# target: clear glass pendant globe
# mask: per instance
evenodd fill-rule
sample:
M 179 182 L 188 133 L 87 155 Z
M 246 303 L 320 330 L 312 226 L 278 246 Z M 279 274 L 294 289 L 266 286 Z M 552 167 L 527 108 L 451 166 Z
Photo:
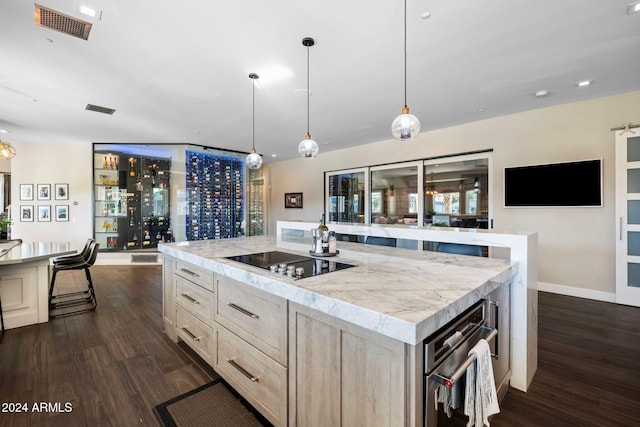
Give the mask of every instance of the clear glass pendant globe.
M 306 138 L 299 144 L 298 151 L 301 157 L 308 158 L 314 158 L 318 155 L 319 149 L 317 143 L 312 139 Z
M 253 152 L 248 155 L 247 156 L 245 160 L 246 164 L 249 169 L 260 169 L 262 165 L 263 161 L 262 157 L 258 154 L 255 152 Z
M 406 141 L 413 140 L 419 134 L 420 130 L 420 123 L 418 119 L 413 115 L 408 113 L 399 115 L 393 122 L 391 126 L 392 135 L 396 140 L 401 141 Z

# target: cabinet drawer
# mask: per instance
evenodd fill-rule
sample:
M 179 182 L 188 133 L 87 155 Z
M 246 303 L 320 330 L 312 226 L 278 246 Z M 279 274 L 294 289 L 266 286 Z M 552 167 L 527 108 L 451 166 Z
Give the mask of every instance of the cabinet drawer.
M 201 287 L 181 277 L 182 276 L 174 276 L 176 293 L 175 298 L 175 302 L 180 305 L 185 309 L 207 325 L 211 327 L 213 322 L 214 300 L 212 292 Z
M 187 262 L 179 260 L 177 260 L 176 265 L 175 274 L 191 281 L 206 289 L 213 291 L 213 277 L 214 273 L 211 271 Z
M 287 369 L 230 332 L 223 327 L 216 324 L 214 328 L 217 344 L 214 369 L 233 387 L 270 421 L 275 425 L 286 425 L 287 411 Z
M 176 306 L 176 331 L 178 336 L 206 361 L 211 365 L 213 362 L 213 353 L 214 347 L 213 334 L 213 330 L 202 322 L 179 306 Z
M 219 276 L 217 282 L 215 320 L 237 335 L 249 342 L 282 364 L 286 366 L 287 354 L 287 304 L 286 300 L 224 276 Z

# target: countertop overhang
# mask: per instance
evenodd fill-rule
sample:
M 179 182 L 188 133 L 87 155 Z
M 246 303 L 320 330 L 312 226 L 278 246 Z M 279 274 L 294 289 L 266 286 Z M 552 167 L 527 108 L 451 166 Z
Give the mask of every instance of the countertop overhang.
M 0 243 L 0 266 L 5 265 L 18 264 L 48 260 L 49 258 L 76 253 L 76 251 L 69 242 L 32 242 L 10 241 L 4 241 Z
M 341 242 L 336 260 L 353 264 L 357 267 L 297 280 L 261 269 L 230 260 L 224 257 L 276 250 L 307 256 L 311 244 L 305 239 L 287 241 L 277 240 L 275 236 L 257 236 L 228 239 L 170 243 L 158 245 L 160 252 L 234 279 L 270 293 L 414 346 L 496 288 L 511 280 L 517 265 L 502 259 L 486 258 Z

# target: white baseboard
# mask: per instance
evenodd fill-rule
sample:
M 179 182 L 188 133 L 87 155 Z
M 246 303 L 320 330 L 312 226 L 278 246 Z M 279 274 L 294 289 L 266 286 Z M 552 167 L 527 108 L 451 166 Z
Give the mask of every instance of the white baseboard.
M 162 265 L 162 254 L 155 252 L 126 252 L 113 252 L 112 253 L 104 252 L 99 253 L 95 263 L 97 265 Z M 141 256 L 152 256 L 157 255 L 156 261 L 136 261 L 135 258 Z
M 615 293 L 585 289 L 543 282 L 538 282 L 538 290 L 541 291 L 577 297 L 607 302 L 615 303 L 616 299 Z

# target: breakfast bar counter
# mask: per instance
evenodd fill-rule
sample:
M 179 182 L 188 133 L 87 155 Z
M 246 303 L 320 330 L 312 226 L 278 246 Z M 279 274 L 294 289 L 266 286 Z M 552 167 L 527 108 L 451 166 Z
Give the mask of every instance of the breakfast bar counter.
M 0 291 L 4 324 L 5 328 L 9 329 L 48 321 L 49 315 L 48 293 L 49 289 L 49 267 L 50 259 L 59 256 L 76 253 L 69 242 L 23 242 L 16 240 L 0 243 Z

